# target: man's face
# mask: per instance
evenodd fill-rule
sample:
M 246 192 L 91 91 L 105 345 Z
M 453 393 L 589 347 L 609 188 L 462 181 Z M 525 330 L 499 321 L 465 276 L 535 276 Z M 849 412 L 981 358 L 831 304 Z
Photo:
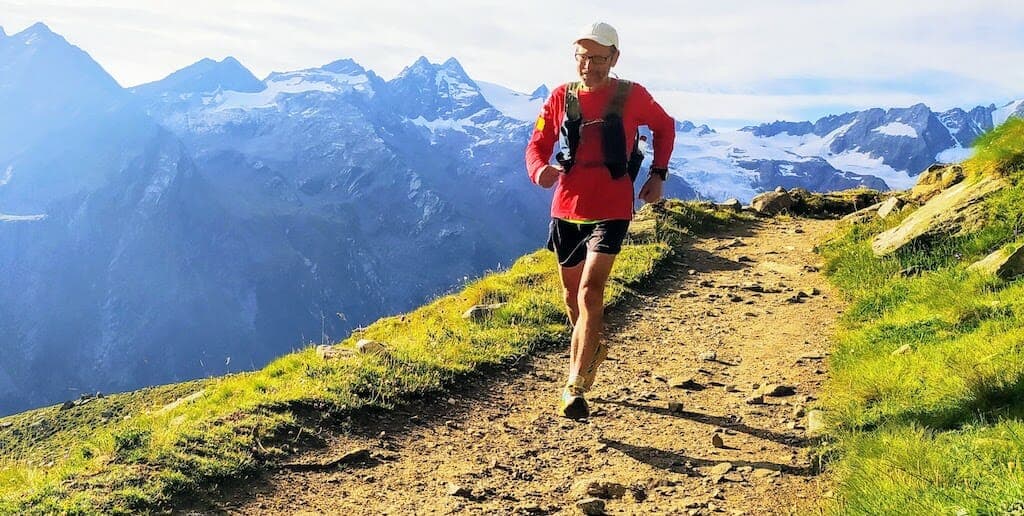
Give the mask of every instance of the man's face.
M 605 46 L 591 40 L 581 40 L 575 44 L 575 57 L 577 65 L 577 71 L 584 85 L 589 88 L 602 85 L 608 78 L 611 69 L 617 61 L 618 53 L 613 47 Z

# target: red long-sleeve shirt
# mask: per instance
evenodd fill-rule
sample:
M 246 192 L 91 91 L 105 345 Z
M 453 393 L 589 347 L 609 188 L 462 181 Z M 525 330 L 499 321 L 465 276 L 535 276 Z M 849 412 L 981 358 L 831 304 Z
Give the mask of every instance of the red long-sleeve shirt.
M 634 186 L 628 175 L 613 179 L 604 163 L 601 140 L 600 123 L 590 124 L 586 122 L 602 118 L 617 87 L 613 78 L 609 84 L 593 91 L 578 91 L 579 103 L 584 124 L 573 167 L 569 173 L 561 174 L 555 188 L 551 210 L 551 217 L 574 220 L 632 219 L 633 210 Z M 641 85 L 634 83 L 623 108 L 623 121 L 626 137 L 626 149 L 633 149 L 637 126 L 646 125 L 652 130 L 654 153 L 652 167 L 667 168 L 674 144 L 675 122 Z M 555 89 L 544 104 L 526 151 L 526 168 L 531 181 L 536 183 L 543 167 L 548 164 L 558 140 L 560 127 L 564 119 L 564 110 L 567 85 L 563 84 Z

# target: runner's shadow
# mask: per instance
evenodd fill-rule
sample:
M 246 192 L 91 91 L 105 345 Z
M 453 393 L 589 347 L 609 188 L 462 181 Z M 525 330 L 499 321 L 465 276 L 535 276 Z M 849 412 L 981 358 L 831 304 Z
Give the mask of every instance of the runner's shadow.
M 727 428 L 756 437 L 785 445 L 804 448 L 810 445 L 810 440 L 803 437 L 748 426 L 731 418 L 683 410 L 676 413 L 665 408 L 643 405 L 626 401 L 603 400 L 595 397 L 596 401 L 644 411 L 664 416 L 681 418 L 714 426 Z
M 821 471 L 815 466 L 796 466 L 765 461 L 729 460 L 725 459 L 719 460 L 703 459 L 647 446 L 639 446 L 601 437 L 600 442 L 638 461 L 660 469 L 693 476 L 697 473 L 692 468 L 712 466 L 726 462 L 732 464 L 735 468 L 747 466 L 757 469 L 770 469 L 780 471 L 788 474 L 807 477 L 815 476 Z

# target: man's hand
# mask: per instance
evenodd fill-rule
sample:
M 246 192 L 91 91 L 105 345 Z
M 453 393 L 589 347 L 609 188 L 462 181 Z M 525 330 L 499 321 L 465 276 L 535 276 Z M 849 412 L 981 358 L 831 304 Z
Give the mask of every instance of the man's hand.
M 639 193 L 638 198 L 648 203 L 655 203 L 661 200 L 663 194 L 664 182 L 660 177 L 652 175 L 647 180 L 642 187 Z
M 538 175 L 538 184 L 544 188 L 549 188 L 554 185 L 563 171 L 563 168 L 559 165 L 546 165 Z

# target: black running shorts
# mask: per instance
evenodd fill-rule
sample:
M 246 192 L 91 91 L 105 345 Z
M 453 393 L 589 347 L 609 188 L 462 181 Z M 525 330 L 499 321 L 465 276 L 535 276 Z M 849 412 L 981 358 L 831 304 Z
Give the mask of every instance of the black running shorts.
M 606 254 L 618 254 L 627 233 L 630 220 L 610 220 L 594 223 L 575 223 L 556 218 L 553 218 L 550 224 L 549 237 L 547 244 L 548 249 L 555 252 L 560 266 L 565 267 L 573 267 L 583 262 L 588 251 Z

